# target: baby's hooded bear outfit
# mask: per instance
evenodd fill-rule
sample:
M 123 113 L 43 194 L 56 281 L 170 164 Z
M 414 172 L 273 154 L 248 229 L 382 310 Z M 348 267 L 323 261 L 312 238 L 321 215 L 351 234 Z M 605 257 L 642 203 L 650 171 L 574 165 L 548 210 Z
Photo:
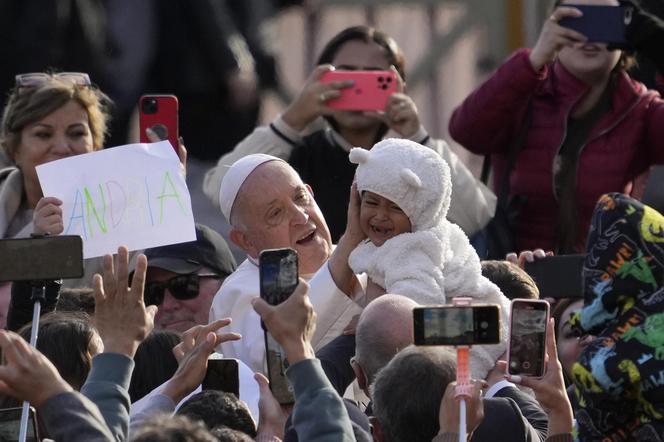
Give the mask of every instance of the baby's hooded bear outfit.
M 355 148 L 350 151 L 350 161 L 358 165 L 356 172 L 357 187 L 359 192 L 369 191 L 388 199 L 397 204 L 410 220 L 412 231 L 394 236 L 378 247 L 368 240 L 360 244 L 350 255 L 349 264 L 355 273 L 366 273 L 372 281 L 381 286 L 389 293 L 406 296 L 423 305 L 443 304 L 450 303 L 453 297 L 465 296 L 473 298 L 473 303 L 493 303 L 501 305 L 501 334 L 503 341 L 507 338 L 509 302 L 498 287 L 482 276 L 479 258 L 462 229 L 446 219 L 452 191 L 449 166 L 436 152 L 415 142 L 402 139 L 387 139 L 378 143 L 370 150 Z M 483 379 L 505 349 L 505 344 L 473 347 L 472 373 L 475 378 Z

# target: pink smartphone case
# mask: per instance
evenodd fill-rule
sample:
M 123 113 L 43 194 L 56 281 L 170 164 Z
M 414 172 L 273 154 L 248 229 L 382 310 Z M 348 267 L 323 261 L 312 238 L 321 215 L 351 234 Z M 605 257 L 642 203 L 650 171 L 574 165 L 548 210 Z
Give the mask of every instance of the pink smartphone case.
M 336 81 L 354 80 L 354 85 L 348 88 L 341 89 L 341 96 L 327 101 L 327 105 L 331 108 L 340 110 L 363 111 L 370 111 L 385 110 L 390 96 L 397 91 L 398 80 L 394 71 L 350 71 L 338 70 L 326 72 L 320 79 L 320 83 L 328 83 Z

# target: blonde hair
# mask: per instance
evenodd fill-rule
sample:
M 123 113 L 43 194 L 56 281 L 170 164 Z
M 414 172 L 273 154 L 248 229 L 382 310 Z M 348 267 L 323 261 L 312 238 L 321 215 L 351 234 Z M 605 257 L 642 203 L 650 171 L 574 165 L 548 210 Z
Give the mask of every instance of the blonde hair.
M 78 85 L 55 77 L 51 75 L 44 83 L 37 86 L 21 87 L 15 87 L 8 97 L 2 118 L 2 130 L 0 134 L 0 145 L 12 160 L 21 141 L 21 132 L 27 125 L 37 122 L 73 100 L 82 106 L 87 113 L 92 136 L 94 150 L 100 150 L 103 146 L 108 127 L 110 117 L 108 109 L 111 103 L 110 99 L 95 87 Z

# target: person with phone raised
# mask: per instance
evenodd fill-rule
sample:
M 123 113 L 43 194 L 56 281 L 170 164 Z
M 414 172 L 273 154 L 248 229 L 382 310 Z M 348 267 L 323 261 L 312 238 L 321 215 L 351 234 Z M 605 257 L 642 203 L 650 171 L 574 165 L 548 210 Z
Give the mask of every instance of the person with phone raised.
M 558 254 L 582 252 L 595 202 L 604 193 L 615 191 L 640 195 L 638 181 L 651 165 L 664 163 L 664 102 L 657 92 L 648 90 L 626 73 L 632 61 L 630 52 L 612 48 L 606 41 L 590 41 L 586 35 L 567 26 L 582 18 L 600 28 L 606 25 L 593 16 L 595 10 L 620 7 L 618 0 L 565 0 L 556 2 L 556 7 L 544 23 L 536 44 L 532 49 L 520 49 L 505 62 L 454 111 L 449 126 L 451 136 L 472 152 L 493 156 L 495 184 L 501 183 L 503 174 L 509 173 L 508 197 L 521 202 L 516 219 L 509 225 L 517 250 L 555 250 Z M 624 36 L 628 44 L 657 60 L 662 60 L 661 43 L 664 33 L 664 25 L 654 26 L 645 34 L 631 24 L 626 25 Z M 584 13 L 573 5 L 583 5 Z M 635 11 L 638 17 L 646 13 Z
M 279 117 L 266 127 L 260 127 L 238 144 L 233 151 L 221 157 L 217 165 L 206 174 L 203 191 L 216 205 L 221 182 L 230 165 L 244 156 L 255 153 L 265 153 L 284 159 L 297 170 L 303 181 L 310 185 L 329 225 L 333 241 L 337 242 L 346 228 L 346 211 L 349 201 L 348 190 L 355 174 L 355 165 L 348 162 L 348 153 L 353 146 L 369 149 L 389 132 L 395 137 L 406 138 L 425 145 L 443 157 L 452 168 L 452 180 L 456 189 L 450 209 L 450 216 L 469 236 L 483 228 L 493 214 L 496 198 L 484 185 L 477 181 L 459 158 L 452 152 L 444 141 L 431 138 L 422 125 L 416 105 L 405 91 L 405 65 L 404 54 L 393 39 L 383 32 L 367 26 L 355 26 L 343 30 L 330 40 L 322 51 L 315 68 L 296 97 Z M 398 92 L 389 95 L 386 107 L 366 111 L 366 103 L 347 96 L 347 91 L 360 90 L 372 72 L 385 74 L 375 76 L 376 81 L 384 80 L 385 89 L 379 88 L 374 91 L 392 90 L 387 84 L 389 79 L 396 79 Z M 335 100 L 343 95 L 346 100 L 358 103 L 358 110 L 335 109 Z M 326 81 L 324 77 L 334 74 L 335 68 L 344 72 L 344 80 Z M 305 135 L 307 130 L 317 121 L 323 122 L 322 128 Z M 351 81 L 353 71 L 357 71 L 357 78 Z M 364 95 L 378 94 L 369 90 Z

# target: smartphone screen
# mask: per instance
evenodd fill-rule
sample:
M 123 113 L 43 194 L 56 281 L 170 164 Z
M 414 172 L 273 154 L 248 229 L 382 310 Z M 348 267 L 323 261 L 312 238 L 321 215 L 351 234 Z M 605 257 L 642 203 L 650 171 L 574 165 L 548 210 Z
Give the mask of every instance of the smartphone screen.
M 573 254 L 569 255 L 562 255 L 550 256 L 530 262 L 525 263 L 524 269 L 533 279 L 536 283 L 540 293 L 540 297 L 561 298 L 583 298 L 583 288 L 582 269 L 585 258 L 585 254 Z
M 15 408 L 10 408 L 0 409 L 0 441 L 14 442 L 18 442 L 20 430 L 20 422 L 22 409 L 20 406 Z M 27 442 L 36 442 L 38 441 L 34 408 L 30 407 L 30 413 L 28 421 Z
M 59 235 L 30 238 L 0 239 L 0 281 L 54 280 L 58 279 L 81 278 L 83 274 L 83 248 L 82 237 L 75 235 Z
M 295 250 L 287 248 L 281 249 L 270 249 L 260 252 L 259 261 L 260 294 L 263 299 L 271 305 L 277 305 L 286 300 L 298 285 L 298 258 Z
M 139 115 L 140 141 L 143 143 L 149 143 L 146 132 L 148 128 L 155 132 L 161 140 L 168 140 L 177 153 L 179 142 L 178 111 L 178 102 L 177 97 L 170 95 L 145 95 L 140 98 L 139 105 Z
M 209 389 L 222 391 L 235 394 L 238 398 L 240 397 L 239 378 L 239 369 L 237 359 L 209 359 L 208 362 L 206 374 L 201 386 L 204 391 Z
M 499 305 L 452 306 L 442 306 L 415 308 L 413 312 L 414 322 L 414 335 L 415 345 L 447 345 L 454 346 L 484 344 L 494 344 L 500 342 Z
M 260 297 L 272 305 L 277 305 L 286 300 L 293 292 L 298 284 L 298 256 L 294 250 L 287 248 L 281 249 L 270 249 L 262 251 L 259 256 Z M 294 400 L 292 389 L 285 374 L 288 364 L 283 350 L 279 344 L 265 328 L 264 324 L 262 324 L 265 334 L 265 341 L 267 368 L 268 377 L 272 393 L 280 404 L 293 404 Z
M 514 299 L 511 304 L 509 348 L 508 353 L 508 374 L 525 375 L 539 377 L 544 376 L 546 345 L 546 330 L 549 314 L 549 305 L 546 301 L 532 300 L 525 300 Z
M 581 17 L 564 17 L 559 22 L 560 25 L 577 31 L 586 36 L 589 42 L 598 42 L 622 45 L 626 44 L 625 33 L 627 14 L 631 14 L 631 9 L 620 6 L 563 4 L 567 7 L 573 7 L 580 10 L 583 14 Z

